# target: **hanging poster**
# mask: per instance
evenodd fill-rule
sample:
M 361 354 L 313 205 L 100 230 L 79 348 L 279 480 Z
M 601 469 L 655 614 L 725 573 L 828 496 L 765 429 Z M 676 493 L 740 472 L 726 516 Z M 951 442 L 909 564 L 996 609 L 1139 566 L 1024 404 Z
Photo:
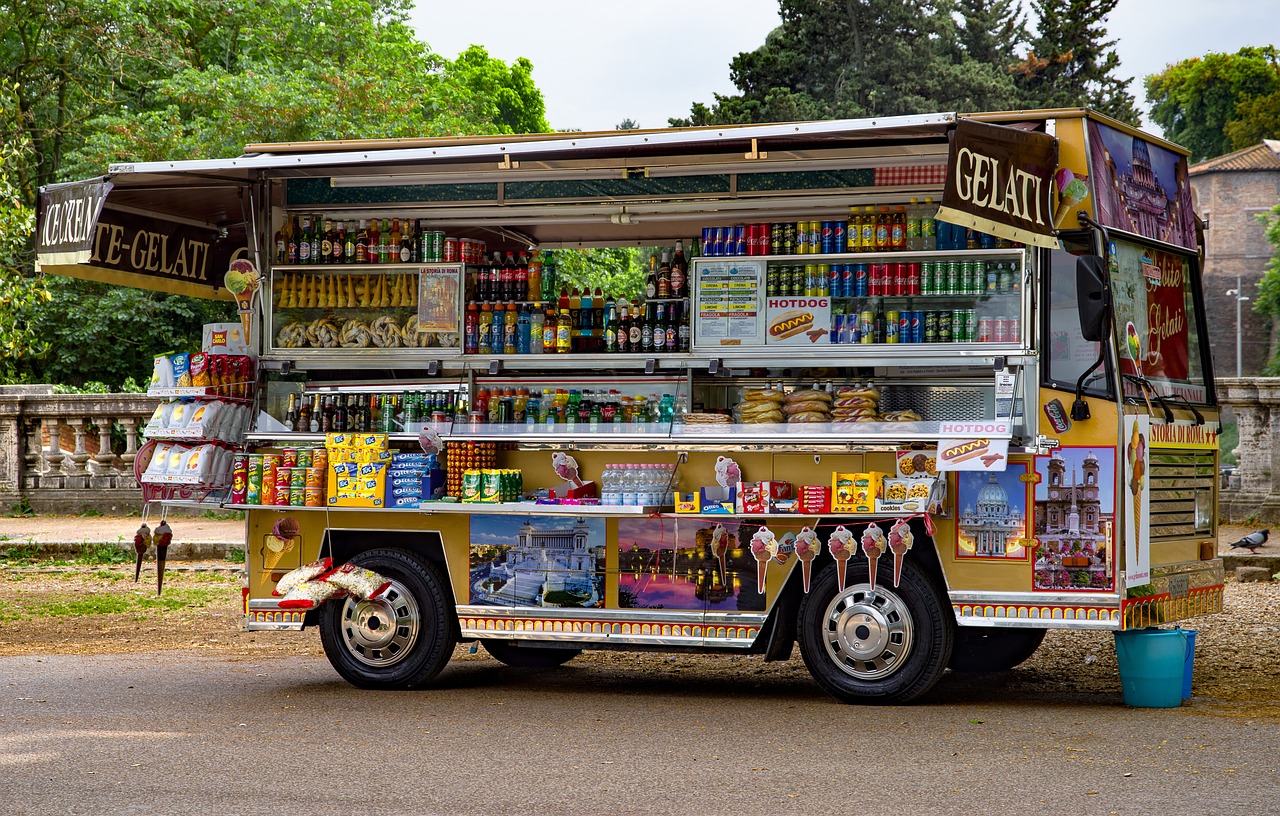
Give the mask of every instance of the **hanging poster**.
M 1060 447 L 1047 456 L 1036 457 L 1034 577 L 1033 588 L 1037 590 L 1112 590 L 1114 586 L 1113 548 L 1116 492 L 1115 477 L 1116 451 L 1114 447 Z
M 1006 470 L 992 473 L 964 472 L 957 475 L 957 557 L 969 557 L 1003 559 L 1026 559 L 1030 543 L 1027 538 L 1027 518 L 1029 470 L 1026 462 L 1010 463 Z
M 1088 124 L 1088 139 L 1090 159 L 1090 181 L 1096 196 L 1095 211 L 1098 222 L 1107 227 L 1126 231 L 1159 241 L 1195 250 L 1197 243 L 1186 157 L 1165 148 L 1091 119 Z
M 1125 587 L 1141 586 L 1150 583 L 1150 490 L 1147 476 L 1149 459 L 1150 417 L 1145 414 L 1124 416 L 1124 453 L 1125 465 L 1123 490 L 1119 493 L 1127 503 L 1124 514 Z
M 528 517 L 493 514 L 475 514 L 470 517 L 470 604 L 492 606 L 598 608 L 604 606 L 605 540 L 605 519 L 564 516 Z
M 761 346 L 765 345 L 764 282 L 764 261 L 745 258 L 728 258 L 696 262 L 694 296 L 697 313 L 693 346 L 702 349 L 741 346 Z

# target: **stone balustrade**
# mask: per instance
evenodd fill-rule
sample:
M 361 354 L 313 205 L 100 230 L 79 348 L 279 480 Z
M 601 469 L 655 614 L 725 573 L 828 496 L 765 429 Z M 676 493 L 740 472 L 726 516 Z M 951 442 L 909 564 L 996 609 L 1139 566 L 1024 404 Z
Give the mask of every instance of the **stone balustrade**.
M 1239 432 L 1239 442 L 1235 451 L 1237 466 L 1221 490 L 1219 515 L 1227 521 L 1255 523 L 1280 519 L 1280 383 L 1276 377 L 1219 378 L 1216 383 L 1219 400 L 1234 411 Z
M 136 510 L 141 505 L 141 493 L 134 478 L 133 463 L 142 442 L 140 432 L 154 411 L 157 399 L 138 394 L 54 394 L 51 386 L 0 386 L 0 507 L 5 509 L 25 498 L 37 512 L 75 513 L 93 508 L 104 512 Z

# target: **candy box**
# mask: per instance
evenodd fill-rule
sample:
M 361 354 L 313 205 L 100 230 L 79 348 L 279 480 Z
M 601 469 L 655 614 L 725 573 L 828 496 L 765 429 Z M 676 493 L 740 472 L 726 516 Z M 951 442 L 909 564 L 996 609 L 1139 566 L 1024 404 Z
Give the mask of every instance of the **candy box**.
M 799 511 L 804 514 L 829 512 L 831 508 L 831 489 L 824 486 L 806 485 L 801 488 L 799 499 Z
M 685 493 L 675 492 L 673 495 L 673 501 L 676 513 L 701 513 L 700 493 Z
M 832 479 L 832 512 L 842 512 L 869 513 L 875 511 L 875 503 L 879 495 L 884 473 L 874 472 L 842 473 L 834 473 Z
M 730 514 L 735 513 L 738 487 L 717 487 L 701 487 L 699 500 L 701 513 Z
M 761 483 L 751 482 L 740 483 L 736 498 L 736 509 L 738 513 L 749 514 L 764 514 L 767 510 L 768 500 L 761 489 Z
M 774 513 L 798 513 L 799 503 L 798 499 L 788 498 L 783 498 L 779 499 L 769 499 L 769 512 Z

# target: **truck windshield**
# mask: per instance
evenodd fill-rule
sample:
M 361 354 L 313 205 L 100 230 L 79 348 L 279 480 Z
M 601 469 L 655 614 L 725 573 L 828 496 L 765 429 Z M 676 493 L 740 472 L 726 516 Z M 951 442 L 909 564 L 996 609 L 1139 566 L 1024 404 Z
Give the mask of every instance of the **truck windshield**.
M 1061 249 L 1052 252 L 1047 288 L 1046 333 L 1045 380 L 1049 387 L 1065 390 L 1074 390 L 1077 379 L 1094 364 L 1099 354 L 1099 343 L 1082 339 L 1076 285 L 1076 263 L 1078 256 L 1098 253 L 1094 247 L 1092 235 L 1086 233 L 1072 236 L 1063 236 Z M 1095 396 L 1112 397 L 1114 392 L 1108 376 L 1111 366 L 1103 365 L 1084 384 L 1084 391 Z
M 1125 395 L 1141 397 L 1140 378 L 1145 378 L 1159 395 L 1180 396 L 1194 403 L 1205 404 L 1209 401 L 1200 318 L 1195 292 L 1198 278 L 1190 255 L 1153 248 L 1122 240 L 1112 240 L 1109 246 L 1109 265 L 1114 308 L 1114 326 Z

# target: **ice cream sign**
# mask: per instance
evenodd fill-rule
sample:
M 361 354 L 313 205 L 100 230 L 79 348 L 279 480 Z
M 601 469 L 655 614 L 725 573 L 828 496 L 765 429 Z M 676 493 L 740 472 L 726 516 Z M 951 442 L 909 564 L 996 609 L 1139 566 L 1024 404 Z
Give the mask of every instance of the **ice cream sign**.
M 961 119 L 957 124 L 950 143 L 947 173 L 941 208 L 936 216 L 941 220 L 1026 244 L 1054 248 L 1058 245 L 1054 236 L 1052 194 L 1058 162 L 1058 141 L 1048 134 Z

